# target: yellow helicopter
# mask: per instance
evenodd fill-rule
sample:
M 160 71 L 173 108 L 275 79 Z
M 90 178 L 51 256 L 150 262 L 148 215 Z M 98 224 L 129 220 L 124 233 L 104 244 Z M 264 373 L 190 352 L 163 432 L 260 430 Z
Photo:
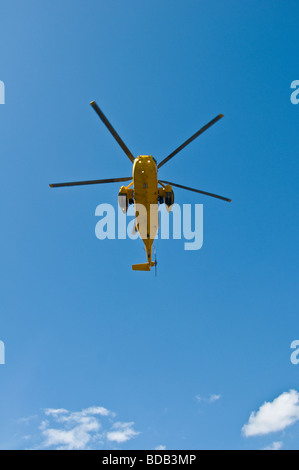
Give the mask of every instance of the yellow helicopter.
M 140 155 L 135 158 L 96 103 L 94 100 L 90 104 L 133 164 L 133 169 L 132 176 L 128 177 L 74 182 L 50 184 L 51 188 L 120 182 L 132 182 L 127 186 L 121 186 L 119 193 L 119 203 L 124 214 L 127 210 L 129 205 L 134 204 L 135 214 L 135 230 L 139 232 L 140 236 L 144 243 L 147 257 L 147 263 L 138 264 L 132 265 L 133 270 L 140 271 L 148 271 L 157 264 L 156 261 L 152 261 L 152 253 L 153 243 L 157 233 L 159 225 L 158 208 L 159 204 L 165 203 L 166 208 L 169 212 L 174 202 L 174 194 L 172 186 L 231 202 L 230 199 L 211 193 L 181 185 L 167 181 L 158 179 L 158 170 L 184 148 L 205 131 L 224 116 L 220 114 L 199 130 L 158 164 L 153 156 L 147 155 Z

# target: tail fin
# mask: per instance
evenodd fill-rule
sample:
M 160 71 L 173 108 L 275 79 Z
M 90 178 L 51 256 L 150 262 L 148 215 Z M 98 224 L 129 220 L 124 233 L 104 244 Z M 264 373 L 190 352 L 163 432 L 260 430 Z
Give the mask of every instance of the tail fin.
M 155 262 L 149 262 L 151 263 L 147 263 L 132 265 L 132 269 L 136 271 L 150 271 L 151 267 L 155 266 Z
M 142 264 L 138 264 L 132 265 L 132 269 L 134 270 L 141 271 L 150 271 L 151 265 L 150 267 L 149 263 L 146 263 Z

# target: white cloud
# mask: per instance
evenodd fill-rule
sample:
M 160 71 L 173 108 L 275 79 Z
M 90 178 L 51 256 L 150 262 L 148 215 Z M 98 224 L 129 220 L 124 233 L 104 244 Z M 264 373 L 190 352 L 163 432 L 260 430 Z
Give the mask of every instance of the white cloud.
M 46 448 L 54 447 L 60 450 L 68 450 L 85 449 L 92 441 L 101 439 L 99 432 L 101 425 L 96 416 L 97 413 L 93 414 L 89 409 L 84 409 L 79 412 L 69 412 L 64 409 L 60 410 L 46 409 L 45 414 L 54 418 L 55 427 L 51 427 L 50 421 L 42 421 L 40 428 L 44 439 L 42 446 Z M 57 424 L 63 424 L 61 428 L 57 427 Z
M 63 408 L 59 409 L 48 408 L 43 411 L 43 415 L 39 418 L 38 434 L 32 433 L 33 448 L 44 449 L 71 450 L 98 449 L 112 441 L 119 443 L 123 443 L 137 436 L 140 433 L 133 429 L 134 422 L 119 422 L 113 423 L 114 413 L 103 407 L 98 407 L 94 406 L 78 411 L 69 411 Z
M 221 395 L 213 394 L 211 396 L 210 394 L 209 401 L 211 403 L 212 403 L 219 400 L 221 397 Z
M 45 415 L 49 416 L 53 415 L 54 416 L 67 413 L 69 412 L 65 409 L 53 409 L 49 408 L 44 410 Z
M 43 434 L 45 438 L 44 447 L 55 447 L 60 450 L 74 450 L 85 449 L 92 439 L 98 437 L 97 434 L 93 435 L 101 428 L 99 424 L 96 420 L 90 419 L 89 420 L 74 427 L 69 430 L 51 428 L 43 430 Z
M 118 443 L 122 443 L 137 436 L 140 432 L 137 432 L 133 429 L 134 423 L 132 422 L 125 423 L 117 422 L 112 427 L 114 430 L 107 433 L 107 439 L 110 441 L 114 441 Z
M 217 401 L 221 398 L 221 395 L 217 394 L 210 394 L 209 397 L 202 397 L 199 395 L 198 394 L 195 398 L 200 402 L 213 403 Z
M 266 447 L 261 450 L 264 450 L 277 451 L 281 449 L 283 445 L 284 444 L 280 441 L 281 442 L 274 442 L 269 446 Z
M 84 410 L 85 414 L 99 415 L 103 416 L 107 416 L 111 415 L 115 416 L 115 413 L 112 412 L 103 407 L 90 407 Z
M 249 419 L 248 423 L 243 426 L 242 433 L 247 437 L 259 435 L 263 435 L 283 430 L 294 423 L 299 420 L 299 393 L 293 389 L 288 392 L 285 392 L 280 395 L 271 402 L 266 402 L 261 406 L 257 412 L 252 412 Z
M 18 421 L 21 423 L 29 424 L 34 420 L 38 418 L 38 415 L 34 415 L 24 418 L 20 418 Z
M 156 447 L 155 446 L 154 450 L 166 450 L 166 446 L 164 445 L 160 445 Z

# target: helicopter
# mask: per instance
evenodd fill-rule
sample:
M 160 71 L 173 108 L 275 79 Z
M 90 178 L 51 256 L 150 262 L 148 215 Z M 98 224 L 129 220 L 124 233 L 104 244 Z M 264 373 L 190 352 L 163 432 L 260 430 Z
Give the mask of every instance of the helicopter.
M 164 203 L 169 213 L 174 203 L 174 192 L 172 187 L 183 189 L 219 199 L 231 203 L 231 199 L 211 193 L 164 180 L 158 179 L 158 170 L 169 161 L 189 144 L 223 117 L 221 113 L 205 125 L 172 152 L 159 163 L 156 160 L 152 155 L 140 155 L 135 158 L 94 100 L 90 104 L 122 149 L 133 165 L 132 176 L 116 178 L 49 184 L 51 188 L 78 186 L 84 185 L 114 183 L 132 181 L 126 186 L 121 186 L 118 196 L 119 204 L 123 212 L 126 213 L 129 205 L 134 204 L 135 216 L 135 233 L 139 232 L 141 238 L 145 246 L 147 261 L 144 263 L 131 265 L 134 271 L 150 271 L 152 267 L 157 266 L 157 261 L 152 261 L 153 243 L 158 231 L 159 223 L 158 205 Z

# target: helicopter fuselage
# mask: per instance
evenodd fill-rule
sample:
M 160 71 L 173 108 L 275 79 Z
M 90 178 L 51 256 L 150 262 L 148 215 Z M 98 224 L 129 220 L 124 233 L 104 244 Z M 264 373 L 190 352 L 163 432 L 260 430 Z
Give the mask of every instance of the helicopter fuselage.
M 158 186 L 157 165 L 155 159 L 151 156 L 138 156 L 134 161 L 133 168 L 134 201 L 136 220 L 136 229 L 144 243 L 147 256 L 147 264 L 133 265 L 133 269 L 138 270 L 149 270 L 155 264 L 152 261 L 152 246 L 157 233 L 159 224 L 158 205 Z

